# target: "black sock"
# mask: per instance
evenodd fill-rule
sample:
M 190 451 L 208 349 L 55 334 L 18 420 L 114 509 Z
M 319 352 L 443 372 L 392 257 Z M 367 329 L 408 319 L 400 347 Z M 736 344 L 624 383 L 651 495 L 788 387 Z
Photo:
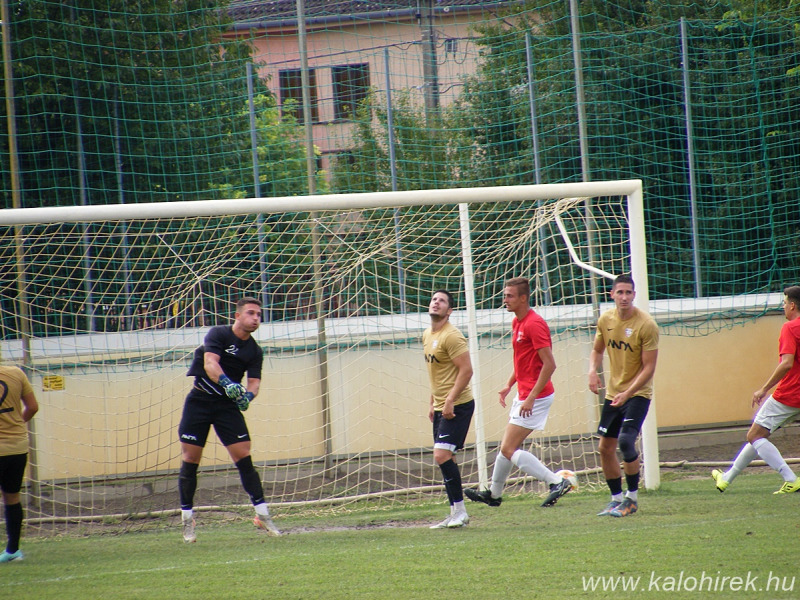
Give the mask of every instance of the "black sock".
M 640 479 L 640 472 L 630 475 L 626 474 L 625 476 L 626 480 L 627 488 L 629 492 L 633 492 L 637 491 Z
M 606 480 L 608 486 L 611 492 L 612 496 L 618 495 L 622 494 L 622 479 L 620 476 L 619 478 L 609 479 Z
M 5 516 L 7 536 L 8 541 L 6 551 L 10 553 L 16 552 L 19 548 L 19 544 L 23 519 L 23 509 L 21 503 L 15 503 L 17 504 L 5 505 Z
M 253 465 L 251 457 L 248 456 L 236 462 L 236 466 L 239 471 L 242 484 L 245 490 L 249 495 L 253 504 L 256 505 L 265 502 L 263 491 L 263 487 L 259 476 Z
M 180 502 L 182 510 L 191 510 L 193 506 L 193 499 L 197 485 L 197 472 L 199 465 L 194 463 L 188 463 L 182 462 L 179 474 L 178 483 Z
M 449 460 L 439 465 L 442 472 L 447 495 L 451 505 L 457 502 L 463 501 L 463 495 L 462 482 L 459 467 L 453 459 Z

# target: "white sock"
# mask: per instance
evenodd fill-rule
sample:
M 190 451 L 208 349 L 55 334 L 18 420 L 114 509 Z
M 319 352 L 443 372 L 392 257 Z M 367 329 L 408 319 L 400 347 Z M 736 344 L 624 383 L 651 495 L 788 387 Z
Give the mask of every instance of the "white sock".
M 628 498 L 636 502 L 638 502 L 638 490 L 634 490 L 636 491 L 627 491 L 625 495 Z
M 723 479 L 727 482 L 732 482 L 755 458 L 759 455 L 750 443 L 746 443 L 741 449 L 730 468 L 723 474 Z
M 758 454 L 766 463 L 780 474 L 786 482 L 795 482 L 797 477 L 790 468 L 776 447 L 766 438 L 761 438 L 752 443 L 752 446 Z
M 464 500 L 456 502 L 451 506 L 451 514 L 455 515 L 456 514 L 466 514 L 466 510 Z
M 267 503 L 263 502 L 255 505 L 255 511 L 258 516 L 269 517 L 269 512 Z
M 491 496 L 494 498 L 498 498 L 502 497 L 504 487 L 513 465 L 500 451 L 498 451 L 493 470 L 491 486 L 490 485 Z
M 624 500 L 624 496 L 622 492 L 618 494 L 612 494 L 611 499 L 611 501 L 616 502 L 620 502 L 620 503 Z
M 193 517 L 193 509 L 183 510 L 182 508 L 181 513 L 182 520 L 187 521 L 192 519 Z
M 532 476 L 541 481 L 543 481 L 549 485 L 560 483 L 561 479 L 546 467 L 539 459 L 529 452 L 519 449 L 514 452 L 511 458 L 511 462 L 527 474 Z

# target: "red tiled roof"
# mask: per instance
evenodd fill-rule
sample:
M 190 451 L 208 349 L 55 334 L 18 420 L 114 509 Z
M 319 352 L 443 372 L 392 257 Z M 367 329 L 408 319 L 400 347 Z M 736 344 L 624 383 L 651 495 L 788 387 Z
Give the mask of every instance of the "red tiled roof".
M 420 11 L 420 0 L 377 1 L 373 0 L 305 0 L 305 13 L 306 19 L 348 18 L 368 15 L 372 18 L 378 18 L 382 14 L 408 13 L 413 14 Z M 234 25 L 242 25 L 296 20 L 296 0 L 232 0 L 227 13 L 234 19 Z M 443 11 L 496 7 L 503 4 L 509 4 L 508 0 L 497 0 L 493 2 L 485 2 L 474 0 L 433 0 L 432 7 L 435 11 Z

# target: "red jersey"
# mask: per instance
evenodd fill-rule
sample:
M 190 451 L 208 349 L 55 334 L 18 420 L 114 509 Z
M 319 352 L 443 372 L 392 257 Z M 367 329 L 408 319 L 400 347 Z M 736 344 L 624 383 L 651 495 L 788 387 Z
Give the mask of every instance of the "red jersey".
M 793 366 L 787 374 L 781 379 L 772 395 L 774 399 L 788 406 L 800 408 L 800 317 L 785 323 L 782 327 L 779 339 L 779 356 L 790 354 L 794 356 Z
M 521 321 L 514 317 L 512 321 L 512 341 L 514 369 L 514 373 L 517 384 L 519 399 L 523 401 L 527 398 L 537 381 L 543 366 L 538 350 L 547 347 L 552 347 L 551 337 L 549 327 L 542 317 L 530 310 Z M 552 382 L 548 382 L 538 397 L 545 397 L 554 393 L 554 388 Z

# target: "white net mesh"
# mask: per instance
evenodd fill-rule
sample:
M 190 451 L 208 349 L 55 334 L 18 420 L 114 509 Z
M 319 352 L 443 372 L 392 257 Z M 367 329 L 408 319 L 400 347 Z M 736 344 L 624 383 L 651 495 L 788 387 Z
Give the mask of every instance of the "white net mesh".
M 420 335 L 429 322 L 426 310 L 433 289 L 448 288 L 458 300 L 452 320 L 466 334 L 469 328 L 459 207 L 454 204 L 369 209 L 32 225 L 2 228 L 3 359 L 26 367 L 42 408 L 34 422 L 29 488 L 31 523 L 98 522 L 106 515 L 172 514 L 178 506 L 177 478 L 180 456 L 176 430 L 189 381 L 185 375 L 191 355 L 211 325 L 231 322 L 235 300 L 247 294 L 264 299 L 264 322 L 255 336 L 265 353 L 261 393 L 247 413 L 254 457 L 273 508 L 344 503 L 367 497 L 393 502 L 440 491 L 441 477 L 430 456 L 431 427 L 427 417 L 428 386 Z M 582 486 L 599 481 L 593 435 L 598 414 L 598 399 L 587 391 L 585 372 L 598 306 L 592 302 L 590 276 L 574 265 L 552 217 L 558 212 L 579 257 L 613 274 L 630 270 L 625 196 L 495 203 L 487 187 L 486 202 L 469 204 L 469 249 L 474 270 L 474 325 L 478 341 L 477 371 L 483 439 L 476 439 L 475 426 L 459 459 L 465 486 L 476 486 L 481 474 L 476 444 L 486 444 L 489 471 L 508 416 L 495 400 L 511 369 L 510 316 L 499 303 L 505 278 L 528 275 L 534 284 L 533 305 L 551 326 L 558 369 L 555 376 L 556 400 L 545 431 L 531 437 L 534 452 L 553 470 L 568 468 L 579 473 Z M 199 507 L 241 505 L 248 501 L 227 453 L 212 434 L 204 452 L 195 504 Z M 513 479 L 507 493 L 544 491 L 538 482 Z M 593 233 L 587 234 L 587 205 L 591 207 Z

